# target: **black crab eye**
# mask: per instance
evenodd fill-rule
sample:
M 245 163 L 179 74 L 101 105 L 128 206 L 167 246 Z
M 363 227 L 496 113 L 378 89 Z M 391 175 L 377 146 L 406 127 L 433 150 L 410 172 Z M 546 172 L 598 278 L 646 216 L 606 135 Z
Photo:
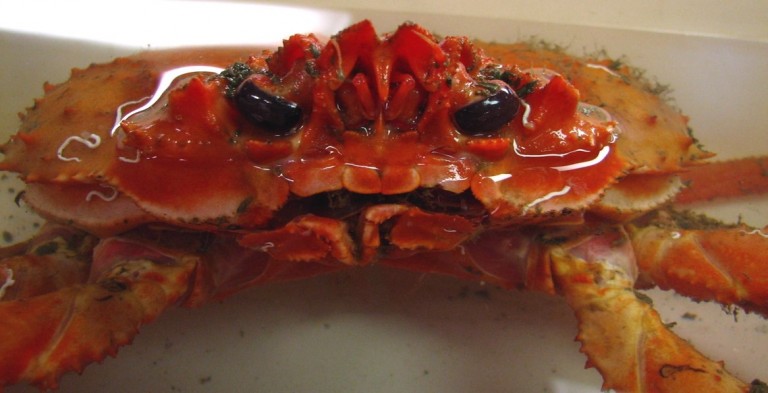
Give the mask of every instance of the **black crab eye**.
M 454 112 L 454 121 L 461 133 L 470 136 L 489 136 L 495 134 L 503 126 L 515 117 L 520 107 L 520 100 L 514 91 L 508 85 L 499 85 L 499 88 L 497 91 L 481 100 L 470 104 Z
M 289 134 L 298 124 L 302 117 L 302 111 L 298 104 L 266 92 L 260 88 L 251 80 L 245 80 L 238 88 L 234 96 L 235 102 L 238 108 L 251 122 L 267 131 L 274 133 L 275 135 L 282 136 Z

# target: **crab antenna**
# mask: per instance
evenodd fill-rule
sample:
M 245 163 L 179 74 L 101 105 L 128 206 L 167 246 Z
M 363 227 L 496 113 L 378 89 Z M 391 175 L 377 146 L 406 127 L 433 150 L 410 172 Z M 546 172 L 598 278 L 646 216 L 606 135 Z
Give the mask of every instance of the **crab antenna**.
M 385 119 L 389 120 L 397 118 L 404 110 L 407 104 L 407 99 L 409 95 L 414 89 L 416 86 L 416 82 L 412 75 L 399 73 L 393 76 L 393 80 L 397 85 L 395 92 L 389 101 L 384 114 Z
M 372 95 L 370 85 L 366 77 L 363 73 L 358 73 L 352 78 L 352 83 L 356 91 L 361 105 L 364 111 L 365 116 L 372 120 L 375 117 L 377 109 L 376 108 L 376 104 Z

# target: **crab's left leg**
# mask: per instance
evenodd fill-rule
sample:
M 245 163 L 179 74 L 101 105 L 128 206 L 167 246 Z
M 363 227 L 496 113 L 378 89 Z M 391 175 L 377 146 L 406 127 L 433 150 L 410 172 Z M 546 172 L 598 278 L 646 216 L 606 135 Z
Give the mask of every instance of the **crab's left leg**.
M 704 228 L 678 227 L 671 229 L 660 223 L 674 219 L 665 212 L 660 212 L 661 216 L 653 221 L 654 225 L 628 226 L 640 270 L 638 287 L 658 286 L 663 289 L 672 289 L 679 293 L 699 301 L 714 301 L 729 306 L 736 306 L 768 316 L 768 234 L 763 230 L 741 226 L 729 228 Z M 704 218 L 686 213 L 682 216 L 695 220 Z
M 675 202 L 681 204 L 709 201 L 716 198 L 728 198 L 754 194 L 768 194 L 768 156 L 763 156 L 708 163 L 703 165 L 690 167 L 680 174 L 681 180 L 689 186 L 676 196 Z
M 635 291 L 637 274 L 637 265 L 634 250 L 639 244 L 633 242 L 622 227 L 614 227 L 569 245 L 551 248 L 549 252 L 554 278 L 557 286 L 576 313 L 579 324 L 578 340 L 582 343 L 582 350 L 589 358 L 589 365 L 598 369 L 604 379 L 604 388 L 625 392 L 747 392 L 763 383 L 756 381 L 751 387 L 726 371 L 723 364 L 709 359 L 667 328 L 649 302 Z M 703 279 L 688 278 L 687 285 L 703 292 L 712 283 L 705 274 Z M 756 269 L 756 262 L 752 268 L 739 263 L 733 263 L 753 273 L 760 273 L 763 281 L 768 274 L 764 269 Z M 738 243 L 729 242 L 726 236 L 725 242 L 741 249 Z M 699 259 L 693 263 L 706 264 L 710 262 Z M 745 256 L 760 259 L 760 249 L 757 255 Z M 768 247 L 768 241 L 762 241 L 762 248 Z M 640 263 L 640 269 L 649 268 Z M 660 275 L 670 275 L 661 271 Z M 721 232 L 714 235 L 722 237 Z

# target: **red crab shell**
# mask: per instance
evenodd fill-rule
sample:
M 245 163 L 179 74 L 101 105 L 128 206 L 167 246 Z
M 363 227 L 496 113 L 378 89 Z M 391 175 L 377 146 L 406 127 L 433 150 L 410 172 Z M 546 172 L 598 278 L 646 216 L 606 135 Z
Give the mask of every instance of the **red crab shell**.
M 303 111 L 301 123 L 287 135 L 278 136 L 249 122 L 226 94 L 227 80 L 210 73 L 189 73 L 176 78 L 167 90 L 157 90 L 158 77 L 184 60 L 167 56 L 158 61 L 151 53 L 74 73 L 68 85 L 48 86 L 47 98 L 38 102 L 25 121 L 26 127 L 4 149 L 6 156 L 1 168 L 21 173 L 28 184 L 27 201 L 50 219 L 71 220 L 78 226 L 101 234 L 115 233 L 140 224 L 155 221 L 200 228 L 262 228 L 270 226 L 291 200 L 342 190 L 361 195 L 401 195 L 418 190 L 439 190 L 479 201 L 491 222 L 538 222 L 577 213 L 593 207 L 605 190 L 629 173 L 671 173 L 702 155 L 685 130 L 685 119 L 673 112 L 655 119 L 666 132 L 656 141 L 631 126 L 648 119 L 623 119 L 620 130 L 613 119 L 581 101 L 579 93 L 564 77 L 549 71 L 525 70 L 496 63 L 466 38 L 448 37 L 439 41 L 418 25 L 407 24 L 381 39 L 368 21 L 347 28 L 324 45 L 313 36 L 296 35 L 285 41 L 281 49 L 245 60 L 254 73 L 249 78 L 263 89 L 299 104 Z M 457 110 L 488 95 L 494 84 L 505 84 L 526 94 L 516 116 L 491 135 L 468 136 L 461 133 L 452 117 Z M 98 97 L 82 96 L 91 102 L 68 102 L 57 99 L 71 90 L 90 89 L 101 92 Z M 600 78 L 616 79 L 609 84 L 625 84 L 617 72 L 594 68 Z M 655 143 L 664 144 L 670 153 L 663 163 L 651 152 Z M 125 117 L 156 94 L 161 103 Z M 218 58 L 199 58 L 201 64 L 224 66 Z M 120 119 L 111 110 L 120 107 Z

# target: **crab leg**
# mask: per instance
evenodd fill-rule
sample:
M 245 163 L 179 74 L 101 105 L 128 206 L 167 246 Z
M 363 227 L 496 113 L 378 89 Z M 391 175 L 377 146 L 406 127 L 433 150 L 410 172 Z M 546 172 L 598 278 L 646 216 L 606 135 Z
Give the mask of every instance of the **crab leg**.
M 46 225 L 35 238 L 28 241 L 0 249 L 0 301 L 6 301 L 25 298 L 50 292 L 87 280 L 90 257 L 96 242 L 95 238 L 68 227 L 50 225 Z
M 735 305 L 768 317 L 768 231 L 741 226 L 726 228 L 706 228 L 711 222 L 701 222 L 702 217 L 689 214 L 663 212 L 648 225 L 639 226 L 633 225 L 628 226 L 633 247 L 641 273 L 637 282 L 639 287 L 657 286 L 663 289 L 672 289 L 679 293 L 700 301 L 716 301 L 725 305 Z M 670 230 L 672 221 L 677 221 L 676 228 Z
M 27 243 L 0 250 L 0 299 L 0 320 L 4 321 L 0 334 L 0 387 L 25 381 L 44 389 L 55 389 L 62 374 L 72 371 L 81 372 L 88 363 L 104 360 L 107 355 L 114 356 L 119 348 L 130 343 L 143 325 L 152 321 L 170 306 L 196 307 L 212 299 L 221 299 L 246 287 L 273 281 L 301 278 L 339 269 L 343 264 L 295 263 L 275 260 L 268 253 L 241 247 L 231 235 L 141 228 L 120 236 L 102 239 L 96 244 L 96 238 L 68 228 L 51 225 Z
M 453 250 L 422 253 L 415 257 L 379 261 L 390 266 L 424 272 L 445 274 L 469 280 L 479 280 L 509 288 L 519 288 L 563 295 L 575 312 L 580 324 L 577 338 L 589 360 L 588 365 L 596 368 L 604 378 L 604 388 L 624 392 L 748 392 L 751 386 L 727 372 L 721 362 L 710 360 L 668 329 L 652 306 L 636 289 L 658 285 L 663 288 L 670 288 L 699 300 L 713 300 L 726 304 L 735 304 L 766 313 L 768 297 L 768 272 L 763 261 L 768 252 L 768 239 L 761 231 L 747 232 L 744 228 L 684 230 L 681 222 L 645 218 L 627 226 L 589 225 L 576 232 L 509 230 L 487 231 Z M 714 274 L 719 269 L 742 272 L 746 275 Z M 704 280 L 695 280 L 680 272 L 695 271 Z M 766 387 L 760 381 L 754 381 L 752 390 Z
M 634 290 L 635 273 L 630 243 L 626 242 L 626 235 L 621 229 L 601 235 L 596 235 L 569 249 L 562 247 L 555 248 L 550 252 L 555 280 L 570 306 L 575 310 L 579 325 L 578 339 L 582 344 L 581 351 L 589 357 L 588 365 L 597 368 L 604 379 L 603 388 L 626 392 L 749 392 L 749 386 L 727 372 L 722 363 L 713 361 L 696 351 L 692 346 L 669 330 L 649 303 L 637 296 Z
M 681 174 L 681 179 L 690 186 L 684 190 L 674 199 L 678 203 L 690 203 L 706 201 L 718 198 L 736 197 L 753 194 L 763 194 L 768 192 L 768 157 L 764 156 L 711 163 L 688 168 L 686 172 Z
M 0 302 L 0 317 L 3 322 L 0 339 L 0 386 L 27 380 L 43 389 L 52 389 L 57 387 L 59 377 L 65 372 L 74 371 L 80 372 L 88 363 L 101 360 L 107 355 L 114 356 L 120 346 L 130 343 L 141 325 L 153 320 L 168 306 L 193 299 L 193 284 L 201 275 L 201 259 L 192 255 L 173 255 L 133 243 L 134 255 L 112 254 L 115 258 L 102 258 L 100 267 L 82 260 L 81 267 L 101 270 L 87 282 L 80 284 L 78 274 L 70 275 L 74 282 L 35 286 L 21 278 L 13 281 L 9 289 L 18 288 L 24 295 Z M 4 263 L 4 268 L 10 270 L 24 260 L 32 264 L 38 259 L 42 248 L 36 247 L 31 254 L 11 258 L 10 263 Z M 125 245 L 130 241 L 122 239 L 112 239 L 100 244 L 96 252 L 110 252 Z M 30 294 L 29 287 L 36 287 L 42 294 Z M 62 244 L 58 237 L 45 244 Z M 73 253 L 73 249 L 57 250 L 61 254 Z M 19 266 L 17 271 L 23 272 L 24 268 Z

